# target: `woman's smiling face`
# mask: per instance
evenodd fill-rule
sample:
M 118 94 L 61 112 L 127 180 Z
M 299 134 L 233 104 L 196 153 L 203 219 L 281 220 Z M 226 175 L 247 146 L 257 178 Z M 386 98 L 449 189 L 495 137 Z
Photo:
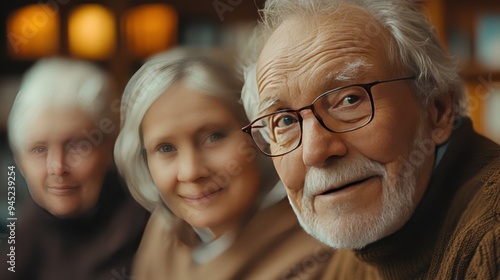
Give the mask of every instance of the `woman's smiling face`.
M 237 225 L 253 205 L 257 195 L 261 180 L 256 155 L 256 151 L 248 135 L 241 132 L 242 123 L 235 115 L 229 104 L 216 97 L 191 89 L 179 81 L 170 86 L 150 107 L 142 120 L 141 129 L 149 170 L 162 198 L 172 212 L 192 226 L 198 228 L 210 228 L 217 237 Z

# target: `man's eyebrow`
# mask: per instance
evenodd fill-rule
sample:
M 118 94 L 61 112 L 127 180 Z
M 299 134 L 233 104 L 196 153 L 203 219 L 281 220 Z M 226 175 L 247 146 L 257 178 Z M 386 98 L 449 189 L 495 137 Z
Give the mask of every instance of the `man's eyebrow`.
M 340 71 L 331 71 L 323 78 L 323 82 L 330 82 L 333 80 L 345 82 L 354 82 L 359 81 L 361 75 L 361 77 L 373 67 L 373 65 L 365 62 L 364 58 L 359 58 L 351 62 L 345 63 L 345 68 Z M 266 97 L 260 102 L 259 107 L 259 111 L 258 115 L 262 115 L 266 110 L 275 105 L 280 103 L 279 99 L 275 97 Z
M 346 82 L 355 82 L 360 80 L 358 79 L 371 69 L 374 65 L 367 63 L 363 58 L 359 58 L 351 62 L 346 63 L 344 68 L 339 71 L 332 71 L 327 74 L 322 82 L 329 82 L 333 80 L 337 81 Z
M 258 115 L 260 115 L 271 107 L 281 102 L 278 99 L 274 97 L 266 97 L 260 102 L 259 107 L 259 111 Z

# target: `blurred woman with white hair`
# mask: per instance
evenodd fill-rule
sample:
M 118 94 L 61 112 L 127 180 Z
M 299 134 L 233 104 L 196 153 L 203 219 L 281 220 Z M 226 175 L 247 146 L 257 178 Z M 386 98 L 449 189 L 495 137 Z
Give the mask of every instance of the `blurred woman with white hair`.
M 122 101 L 122 128 L 115 147 L 115 160 L 134 197 L 152 213 L 134 265 L 134 275 L 139 279 L 293 279 L 316 279 L 332 253 L 301 230 L 286 197 L 286 193 L 275 172 L 270 160 L 259 154 L 248 136 L 241 132 L 241 128 L 248 120 L 239 101 L 242 82 L 227 54 L 223 52 L 177 49 L 153 57 L 142 66 L 127 85 Z
M 133 256 L 137 250 L 149 213 L 134 201 L 119 178 L 113 160 L 113 147 L 119 128 L 118 109 L 113 110 L 112 105 L 120 103 L 110 78 L 96 66 L 86 62 L 63 58 L 52 58 L 39 61 L 26 74 L 9 116 L 8 127 L 9 141 L 20 172 L 25 179 L 32 199 L 24 204 L 16 226 L 15 247 L 8 247 L 4 257 L 11 251 L 15 251 L 15 273 L 2 268 L 1 279 L 112 279 L 116 275 L 129 274 Z

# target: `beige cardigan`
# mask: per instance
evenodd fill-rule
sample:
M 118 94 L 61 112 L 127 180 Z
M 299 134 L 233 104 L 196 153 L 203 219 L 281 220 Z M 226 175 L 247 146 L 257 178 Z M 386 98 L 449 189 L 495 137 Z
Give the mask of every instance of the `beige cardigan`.
M 323 245 L 305 233 L 300 227 L 287 199 L 283 199 L 281 202 L 262 210 L 255 214 L 241 231 L 228 249 L 206 263 L 202 264 L 193 263 L 192 249 L 179 239 L 179 235 L 168 231 L 170 215 L 164 207 L 158 207 L 153 213 L 149 221 L 135 261 L 133 275 L 139 280 L 167 279 L 171 280 L 210 279 L 254 279 L 258 280 L 279 279 L 319 279 L 332 254 L 332 250 Z

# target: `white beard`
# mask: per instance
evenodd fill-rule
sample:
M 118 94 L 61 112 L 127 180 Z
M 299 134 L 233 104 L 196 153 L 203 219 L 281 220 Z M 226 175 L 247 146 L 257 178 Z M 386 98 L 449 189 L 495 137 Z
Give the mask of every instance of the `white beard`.
M 306 232 L 325 244 L 337 249 L 343 248 L 360 249 L 397 231 L 409 220 L 416 206 L 415 197 L 417 185 L 417 179 L 423 170 L 422 165 L 415 165 L 409 175 L 398 171 L 398 176 L 390 177 L 382 164 L 364 157 L 360 159 L 349 159 L 341 160 L 325 168 L 310 168 L 306 175 L 300 211 L 290 199 L 290 202 L 298 218 L 299 222 Z M 357 212 L 347 211 L 343 204 L 328 205 L 328 215 L 320 215 L 314 211 L 314 194 L 326 186 L 337 185 L 341 182 L 346 182 L 358 178 L 365 178 L 373 175 L 382 177 L 382 198 L 380 211 L 373 211 Z M 415 144 L 419 141 L 424 141 L 423 131 L 419 130 Z

